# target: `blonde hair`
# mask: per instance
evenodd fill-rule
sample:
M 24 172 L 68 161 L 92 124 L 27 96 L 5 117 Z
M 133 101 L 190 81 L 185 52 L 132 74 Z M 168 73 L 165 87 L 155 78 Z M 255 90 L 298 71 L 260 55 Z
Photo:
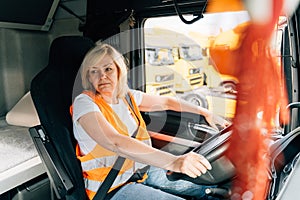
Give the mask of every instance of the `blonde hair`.
M 117 94 L 117 98 L 121 98 L 125 96 L 129 89 L 128 87 L 127 80 L 127 70 L 128 70 L 124 56 L 120 53 L 113 47 L 110 45 L 106 44 L 96 43 L 96 46 L 90 50 L 89 51 L 86 55 L 81 65 L 81 71 L 82 85 L 85 90 L 92 90 L 94 91 L 95 89 L 89 80 L 89 69 L 94 66 L 102 60 L 106 55 L 110 56 L 116 65 L 118 69 L 118 75 Z

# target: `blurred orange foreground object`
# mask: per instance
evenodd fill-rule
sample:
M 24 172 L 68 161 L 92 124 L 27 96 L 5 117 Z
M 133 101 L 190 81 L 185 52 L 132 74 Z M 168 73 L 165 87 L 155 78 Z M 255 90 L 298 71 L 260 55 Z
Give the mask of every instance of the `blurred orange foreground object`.
M 283 7 L 283 0 L 271 0 L 273 7 L 267 8 L 266 12 L 272 13 L 271 19 L 262 24 L 256 24 L 253 20 L 242 29 L 239 29 L 239 36 L 235 46 L 226 45 L 222 46 L 214 46 L 210 50 L 212 61 L 221 73 L 235 76 L 239 81 L 237 88 L 237 102 L 235 118 L 233 120 L 233 130 L 227 155 L 232 161 L 236 167 L 237 178 L 233 180 L 232 195 L 232 199 L 262 200 L 266 198 L 267 189 L 270 181 L 268 176 L 269 160 L 268 144 L 266 143 L 273 128 L 276 117 L 276 112 L 280 106 L 280 112 L 282 117 L 281 121 L 288 121 L 288 112 L 285 108 L 287 104 L 287 97 L 282 78 L 281 68 L 272 56 L 269 44 L 273 31 Z M 221 1 L 208 1 L 208 12 L 225 11 L 233 11 L 242 5 L 242 1 L 233 0 Z
M 243 38 L 242 38 L 245 33 L 245 32 L 250 24 L 250 22 L 247 22 L 237 25 L 234 29 L 223 32 L 222 32 L 217 36 L 216 37 L 212 43 L 209 48 L 211 59 L 213 66 L 217 68 L 217 69 L 221 74 L 225 74 L 230 75 L 236 77 L 237 70 L 240 68 L 238 63 L 235 62 L 237 62 L 236 57 L 239 56 L 240 50 L 239 48 L 241 44 Z
M 224 12 L 235 11 L 237 11 L 246 10 L 244 4 L 239 0 L 208 0 L 207 8 L 206 9 L 206 13 Z

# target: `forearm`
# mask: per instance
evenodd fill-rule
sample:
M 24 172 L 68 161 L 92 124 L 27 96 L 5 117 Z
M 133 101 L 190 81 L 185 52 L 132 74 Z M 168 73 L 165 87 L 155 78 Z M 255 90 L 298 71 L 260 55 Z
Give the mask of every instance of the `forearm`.
M 174 163 L 178 157 L 169 153 L 156 149 L 144 143 L 130 137 L 121 135 L 117 135 L 118 138 L 115 138 L 115 145 L 113 151 L 117 153 L 119 155 L 130 159 L 139 162 L 173 171 L 175 170 L 173 166 Z
M 211 112 L 205 108 L 193 104 L 184 100 L 178 98 L 168 97 L 166 100 L 166 104 L 168 109 L 180 112 L 189 112 L 202 115 L 205 117 Z
M 131 138 L 122 135 L 121 141 L 124 141 L 119 145 L 117 145 L 116 152 L 120 155 L 130 159 L 150 165 L 159 167 L 168 170 L 176 172 L 184 173 L 191 177 L 195 178 L 200 175 L 206 173 L 207 169 L 211 169 L 211 166 L 207 159 L 200 155 L 196 153 L 192 152 L 179 156 L 172 155 L 172 154 L 155 149 L 141 142 Z
M 229 126 L 227 125 L 231 124 L 221 117 L 212 113 L 212 112 L 207 109 L 200 106 L 195 105 L 192 103 L 179 98 L 179 97 L 157 96 L 144 94 L 143 97 L 142 103 L 139 107 L 141 111 L 154 111 L 169 110 L 173 110 L 179 112 L 188 112 L 198 114 L 204 116 L 209 125 L 217 129 L 216 123 L 224 127 Z

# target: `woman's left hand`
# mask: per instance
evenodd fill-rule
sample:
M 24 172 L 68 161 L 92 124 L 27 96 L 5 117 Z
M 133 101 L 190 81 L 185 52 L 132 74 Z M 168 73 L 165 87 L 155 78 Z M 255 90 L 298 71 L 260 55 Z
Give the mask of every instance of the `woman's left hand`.
M 218 130 L 217 126 L 215 125 L 217 124 L 224 128 L 230 125 L 231 123 L 226 120 L 222 117 L 214 114 L 210 111 L 209 110 L 205 116 L 206 121 L 208 122 L 210 126 Z

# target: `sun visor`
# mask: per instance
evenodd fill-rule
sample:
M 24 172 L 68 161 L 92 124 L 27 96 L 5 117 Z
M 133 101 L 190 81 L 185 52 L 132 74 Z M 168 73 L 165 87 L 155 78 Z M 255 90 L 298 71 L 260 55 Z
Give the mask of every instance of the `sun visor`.
M 7 28 L 34 30 L 48 31 L 50 28 L 53 20 L 53 16 L 56 10 L 60 0 L 28 0 L 24 1 L 14 0 L 0 0 L 0 27 Z

